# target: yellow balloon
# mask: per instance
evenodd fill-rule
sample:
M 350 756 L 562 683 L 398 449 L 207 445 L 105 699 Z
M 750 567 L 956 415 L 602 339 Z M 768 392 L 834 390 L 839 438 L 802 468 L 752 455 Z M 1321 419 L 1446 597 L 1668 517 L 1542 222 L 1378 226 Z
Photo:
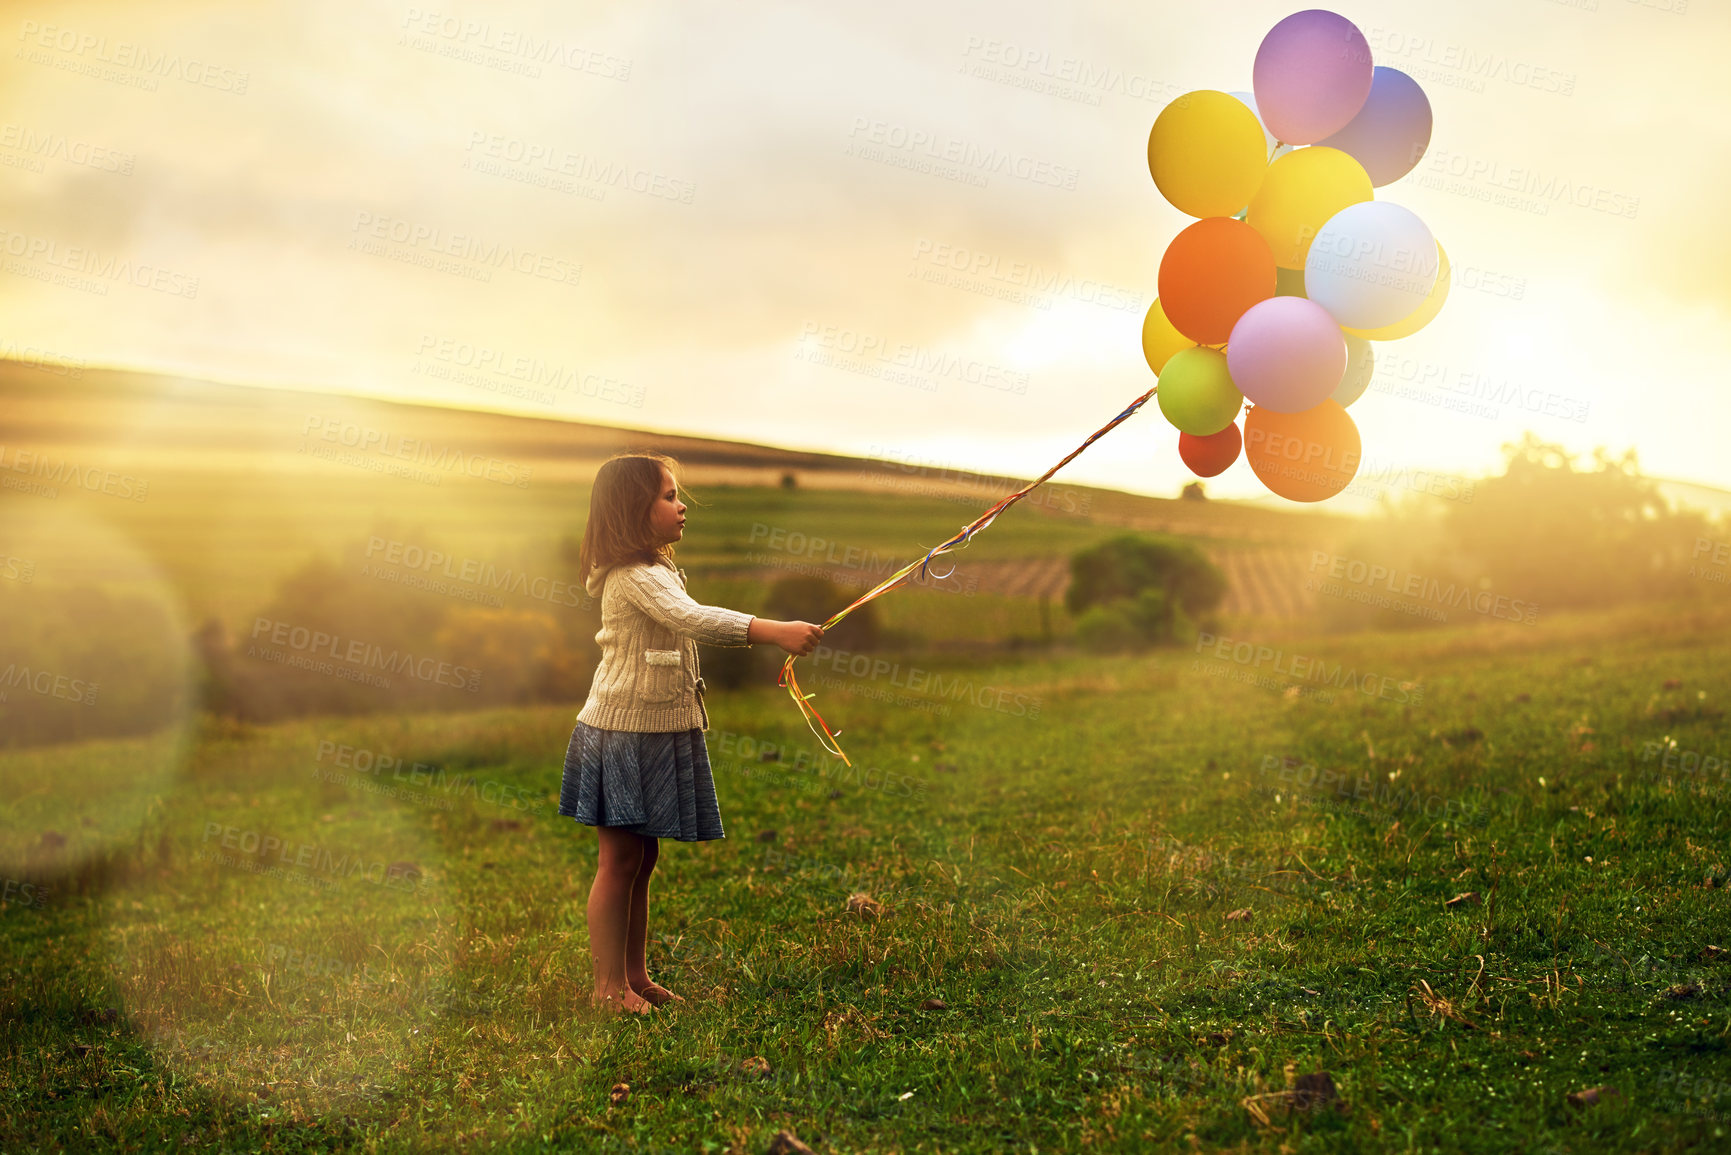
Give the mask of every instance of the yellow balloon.
M 1194 217 L 1233 216 L 1246 206 L 1255 194 L 1267 167 L 1265 136 L 1256 115 L 1238 99 L 1218 90 L 1199 90 L 1174 99 L 1161 112 L 1154 123 L 1147 146 L 1150 171 L 1161 194 L 1180 211 Z
M 1151 305 L 1146 315 L 1142 331 L 1142 343 L 1146 360 L 1157 377 L 1168 359 L 1175 353 L 1190 347 L 1195 343 L 1177 331 L 1166 317 L 1160 302 L 1157 298 Z
M 1349 205 L 1374 199 L 1374 187 L 1362 164 L 1343 150 L 1313 145 L 1290 152 L 1271 163 L 1249 207 L 1247 222 L 1269 242 L 1279 268 L 1303 269 L 1310 243 L 1330 218 Z
M 1417 310 L 1401 320 L 1377 329 L 1363 330 L 1342 327 L 1344 332 L 1370 340 L 1380 341 L 1404 338 L 1420 330 L 1438 315 L 1448 295 L 1451 269 L 1446 253 L 1439 241 L 1437 245 L 1439 260 L 1438 275 L 1431 292 Z

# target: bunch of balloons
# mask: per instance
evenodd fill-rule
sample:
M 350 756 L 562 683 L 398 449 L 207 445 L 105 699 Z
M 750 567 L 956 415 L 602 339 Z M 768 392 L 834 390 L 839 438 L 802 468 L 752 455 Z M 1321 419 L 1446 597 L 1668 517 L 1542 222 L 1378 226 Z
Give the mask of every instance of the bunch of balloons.
M 1143 324 L 1143 350 L 1158 379 L 1158 407 L 1179 432 L 1179 455 L 1197 476 L 1215 477 L 1244 454 L 1257 477 L 1275 494 L 1296 501 L 1321 501 L 1345 488 L 1357 471 L 1362 445 L 1347 409 L 1366 389 L 1374 368 L 1373 343 L 1416 333 L 1439 312 L 1448 291 L 1447 258 L 1423 221 L 1403 206 L 1375 199 L 1374 189 L 1397 181 L 1415 166 L 1429 144 L 1433 120 L 1429 102 L 1417 82 L 1397 69 L 1373 65 L 1368 43 L 1355 24 L 1335 13 L 1313 8 L 1276 23 L 1261 43 L 1253 65 L 1253 93 L 1198 90 L 1164 107 L 1150 133 L 1147 157 L 1157 190 L 1177 209 L 1199 219 L 1176 235 L 1159 263 L 1158 294 Z M 1235 422 L 1248 399 L 1243 432 Z

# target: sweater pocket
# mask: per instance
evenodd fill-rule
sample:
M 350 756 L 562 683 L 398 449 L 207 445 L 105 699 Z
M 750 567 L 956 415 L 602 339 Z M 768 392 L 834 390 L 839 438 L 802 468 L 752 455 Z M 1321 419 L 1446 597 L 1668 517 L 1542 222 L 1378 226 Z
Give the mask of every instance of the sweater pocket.
M 644 653 L 644 667 L 640 697 L 646 702 L 662 704 L 674 701 L 681 691 L 682 655 L 679 650 L 664 650 L 646 649 Z

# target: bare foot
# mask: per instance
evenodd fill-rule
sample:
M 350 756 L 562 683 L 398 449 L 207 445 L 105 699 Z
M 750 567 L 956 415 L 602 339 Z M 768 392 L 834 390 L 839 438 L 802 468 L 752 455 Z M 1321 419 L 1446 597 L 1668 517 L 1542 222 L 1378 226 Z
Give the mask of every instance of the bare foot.
M 685 1002 L 684 997 L 677 995 L 656 983 L 649 981 L 642 984 L 632 983 L 632 990 L 651 1004 L 658 1007 L 670 1002 Z
M 653 1005 L 635 992 L 628 989 L 610 994 L 604 994 L 598 991 L 591 995 L 592 1007 L 612 1013 L 626 1012 L 647 1014 L 653 1011 Z

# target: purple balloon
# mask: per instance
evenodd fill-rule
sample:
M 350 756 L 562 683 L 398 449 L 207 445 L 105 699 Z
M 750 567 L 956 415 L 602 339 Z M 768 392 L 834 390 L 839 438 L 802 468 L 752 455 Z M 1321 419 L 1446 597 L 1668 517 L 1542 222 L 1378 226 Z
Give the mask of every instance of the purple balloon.
M 1274 412 L 1299 413 L 1314 407 L 1332 395 L 1347 368 L 1348 354 L 1344 334 L 1328 310 L 1306 298 L 1275 296 L 1256 303 L 1243 314 L 1232 329 L 1227 347 L 1228 369 L 1234 385 L 1249 400 Z
M 1406 175 L 1419 161 L 1428 145 L 1433 125 L 1432 109 L 1420 85 L 1404 72 L 1383 65 L 1375 68 L 1370 93 L 1360 111 L 1346 127 L 1319 143 L 1348 153 L 1361 163 L 1377 188 L 1389 184 Z
M 1278 22 L 1260 44 L 1253 67 L 1253 91 L 1266 128 L 1282 143 L 1295 145 L 1316 143 L 1344 128 L 1361 109 L 1371 89 L 1373 66 L 1368 42 L 1353 23 L 1336 13 L 1314 8 L 1296 13 Z

